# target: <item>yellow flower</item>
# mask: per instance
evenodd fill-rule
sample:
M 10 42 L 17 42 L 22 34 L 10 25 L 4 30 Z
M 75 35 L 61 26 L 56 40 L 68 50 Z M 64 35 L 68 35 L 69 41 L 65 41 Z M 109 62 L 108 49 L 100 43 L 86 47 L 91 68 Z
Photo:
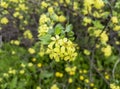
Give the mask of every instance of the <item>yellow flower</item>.
M 115 31 L 120 31 L 120 26 L 116 25 L 113 29 Z
M 59 22 L 65 22 L 66 21 L 66 17 L 62 15 L 58 17 Z
M 74 2 L 73 9 L 76 10 L 80 7 L 78 7 L 78 2 Z
M 17 52 L 14 51 L 12 51 L 12 55 L 13 55 Z
M 99 18 L 102 16 L 101 13 L 97 12 L 99 11 L 94 11 L 93 14 L 94 17 Z
M 90 86 L 93 87 L 94 87 L 94 83 L 90 83 Z
M 20 43 L 20 41 L 16 40 L 14 40 L 14 44 L 17 45 L 21 44 Z
M 77 52 L 74 51 L 76 51 L 75 46 L 75 44 L 74 44 L 69 40 L 67 38 L 63 38 L 61 39 L 57 34 L 56 37 L 51 37 L 51 41 L 52 40 L 48 46 L 46 53 L 49 54 L 49 55 L 51 59 L 55 59 L 55 61 L 59 62 L 60 60 L 69 61 L 74 61 L 77 55 Z
M 90 24 L 92 20 L 90 18 L 86 17 L 85 16 L 83 20 L 86 24 Z
M 96 36 L 94 37 L 98 37 L 100 35 L 101 31 L 99 28 L 98 30 L 96 30 L 92 33 Z
M 101 0 L 95 0 L 94 3 L 94 7 L 98 9 L 102 9 L 100 8 L 104 7 L 104 2 Z
M 90 55 L 90 51 L 86 49 L 84 49 L 84 54 L 86 55 Z
M 84 73 L 86 74 L 88 71 L 84 69 L 83 72 Z
M 39 21 L 40 25 L 45 24 L 45 23 L 50 21 L 50 17 L 49 19 L 45 14 L 42 14 L 40 17 Z
M 77 89 L 82 89 L 79 87 L 77 87 Z
M 14 70 L 16 69 L 12 70 L 12 74 L 16 74 L 16 70 Z
M 35 62 L 36 60 L 36 58 L 32 58 L 32 61 Z
M 6 8 L 8 7 L 8 3 L 7 3 L 3 1 L 1 1 L 0 4 L 1 7 Z
M 66 67 L 65 70 L 66 72 L 70 72 L 71 70 L 71 68 L 70 67 Z
M 54 13 L 53 7 L 49 7 L 48 10 L 49 13 L 52 14 Z
M 21 14 L 18 12 L 14 12 L 13 16 L 16 17 L 17 17 Z
M 41 87 L 39 86 L 37 86 L 36 89 L 41 89 Z
M 104 56 L 108 57 L 109 56 L 112 54 L 112 49 L 110 45 L 106 45 L 108 46 L 104 47 L 101 49 L 104 54 Z
M 109 75 L 106 75 L 105 78 L 106 79 L 108 80 L 110 78 Z
M 28 66 L 31 67 L 33 66 L 33 63 L 28 63 Z
M 112 23 L 116 23 L 114 24 L 118 23 L 118 18 L 115 16 L 114 15 L 111 19 Z
M 28 51 L 30 54 L 34 54 L 35 52 L 36 51 L 32 48 L 29 48 Z
M 56 72 L 55 75 L 57 77 L 61 77 L 59 78 L 63 77 L 63 74 L 59 72 Z
M 71 79 L 70 77 L 68 80 L 68 83 L 72 83 L 73 81 L 72 77 Z
M 20 14 L 18 18 L 20 19 L 23 19 L 23 16 L 21 15 Z
M 53 5 L 58 6 L 58 2 L 57 1 L 53 3 L 55 4 Z
M 42 67 L 42 65 L 43 64 L 39 63 L 38 62 L 37 67 L 41 68 L 39 67 Z
M 28 9 L 29 8 L 25 6 L 27 5 L 23 4 L 19 4 L 18 7 L 21 8 L 19 9 L 24 11 Z
M 70 4 L 70 0 L 65 0 L 67 4 Z
M 87 83 L 89 83 L 89 80 L 87 79 L 83 80 Z
M 52 85 L 50 89 L 59 89 L 57 85 L 55 84 L 53 85 Z
M 25 70 L 20 70 L 20 74 L 24 74 L 25 72 Z
M 0 21 L 1 24 L 6 24 L 10 21 L 5 17 L 3 17 Z
M 105 31 L 100 35 L 100 39 L 102 43 L 106 43 L 109 39 L 107 33 L 106 35 L 106 31 Z
M 84 0 L 84 5 L 85 7 L 89 7 L 94 3 L 93 0 Z
M 92 6 L 94 2 L 93 0 L 84 0 L 84 5 L 83 3 L 84 7 L 84 11 L 83 9 L 84 14 L 86 14 L 91 13 L 92 7 Z
M 8 73 L 4 73 L 3 76 L 5 77 L 9 77 L 9 74 Z
M 38 30 L 39 36 L 43 36 L 48 32 L 49 28 L 47 25 L 48 24 L 44 24 L 42 25 L 38 28 Z
M 110 83 L 110 89 L 120 89 L 120 86 L 115 85 L 117 84 L 112 83 L 111 85 Z
M 41 4 L 42 8 L 47 8 L 48 6 L 48 4 L 44 1 L 42 1 Z
M 26 65 L 23 63 L 21 63 L 21 67 L 25 68 Z
M 79 78 L 80 80 L 84 80 L 84 76 L 80 76 Z
M 33 36 L 30 30 L 26 30 L 23 34 L 25 38 L 32 39 L 33 37 Z

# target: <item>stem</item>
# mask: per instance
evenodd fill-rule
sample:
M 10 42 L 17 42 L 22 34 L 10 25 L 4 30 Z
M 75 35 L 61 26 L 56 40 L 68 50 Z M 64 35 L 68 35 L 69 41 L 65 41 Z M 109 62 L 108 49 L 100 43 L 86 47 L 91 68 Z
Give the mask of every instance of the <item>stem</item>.
M 115 62 L 112 72 L 113 80 L 115 78 L 114 73 L 115 75 L 115 70 L 117 66 L 120 61 L 120 59 L 119 59 Z

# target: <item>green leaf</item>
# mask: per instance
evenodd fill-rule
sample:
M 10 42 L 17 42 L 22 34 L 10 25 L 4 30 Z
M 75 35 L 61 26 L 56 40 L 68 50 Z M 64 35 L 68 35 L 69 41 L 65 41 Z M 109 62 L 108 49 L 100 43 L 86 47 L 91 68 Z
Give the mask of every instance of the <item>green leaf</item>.
M 92 21 L 95 27 L 99 29 L 103 29 L 105 27 L 99 22 L 101 21 Z
M 57 21 L 58 19 L 56 14 L 53 14 L 49 16 L 53 19 L 51 20 Z
M 101 63 L 101 61 L 97 60 L 97 63 L 98 67 L 100 70 L 104 68 L 103 67 Z
M 71 31 L 66 34 L 69 36 L 73 36 L 75 34 L 73 33 L 75 32 Z
M 69 32 L 72 31 L 73 27 L 72 24 L 70 24 L 66 26 L 65 32 Z
M 46 71 L 42 71 L 40 75 L 41 78 L 49 78 L 53 76 L 53 73 Z
M 57 24 L 55 27 L 55 34 L 57 35 L 61 34 L 61 33 L 64 28 L 61 24 Z
M 50 34 L 46 34 L 46 35 L 41 37 L 40 39 L 42 44 L 49 44 L 49 43 L 51 39 L 50 40 L 51 36 Z
M 10 89 L 13 89 L 17 87 L 17 77 L 14 77 L 10 83 Z

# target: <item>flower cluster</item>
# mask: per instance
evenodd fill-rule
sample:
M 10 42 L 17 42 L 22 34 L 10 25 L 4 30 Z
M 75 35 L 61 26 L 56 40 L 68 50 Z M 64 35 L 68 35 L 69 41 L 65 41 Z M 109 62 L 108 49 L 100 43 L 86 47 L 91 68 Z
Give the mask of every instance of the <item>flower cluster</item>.
M 104 47 L 101 49 L 104 54 L 104 56 L 108 57 L 109 56 L 112 54 L 112 49 L 110 45 L 106 45 L 106 47 Z
M 110 88 L 113 89 L 120 89 L 120 86 L 118 86 L 113 83 L 114 84 L 110 84 Z
M 49 54 L 50 58 L 55 60 L 57 62 L 61 61 L 59 60 L 70 61 L 74 61 L 77 55 L 77 53 L 75 47 L 76 45 L 68 39 L 66 38 L 60 38 L 57 34 L 56 37 L 52 37 L 51 40 L 52 40 L 50 44 L 48 45 L 47 52 L 45 53 Z
M 71 67 L 67 66 L 65 69 L 66 72 L 70 75 L 75 75 L 76 69 L 78 67 L 75 66 Z
M 104 2 L 101 0 L 91 0 L 87 1 L 89 0 L 84 0 L 84 10 L 85 14 L 91 13 L 92 8 L 101 9 L 103 6 L 104 8 Z

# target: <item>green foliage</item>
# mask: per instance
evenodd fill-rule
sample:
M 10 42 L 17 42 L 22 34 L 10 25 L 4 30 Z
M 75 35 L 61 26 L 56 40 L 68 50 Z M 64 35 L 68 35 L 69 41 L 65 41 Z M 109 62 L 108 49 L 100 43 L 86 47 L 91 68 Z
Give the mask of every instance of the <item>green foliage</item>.
M 58 0 L 60 1 L 52 0 L 1 0 L 0 5 L 0 34 L 3 39 L 3 44 L 0 38 L 0 42 L 2 45 L 0 48 L 0 89 L 84 89 L 110 89 L 108 88 L 115 89 L 119 89 L 120 81 L 120 64 L 120 19 L 120 1 L 108 0 Z

